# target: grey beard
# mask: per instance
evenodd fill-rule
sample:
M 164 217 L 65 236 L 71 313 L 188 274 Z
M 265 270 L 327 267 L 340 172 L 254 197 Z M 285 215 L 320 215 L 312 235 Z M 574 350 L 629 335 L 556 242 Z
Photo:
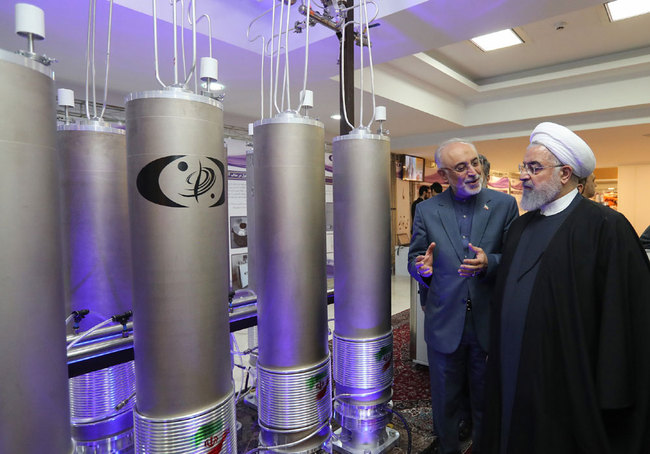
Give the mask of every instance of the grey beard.
M 528 190 L 524 190 L 521 202 L 522 209 L 529 211 L 536 210 L 546 205 L 555 199 L 562 189 L 562 184 L 558 174 L 553 179 L 545 183 L 537 185 L 534 189 Z

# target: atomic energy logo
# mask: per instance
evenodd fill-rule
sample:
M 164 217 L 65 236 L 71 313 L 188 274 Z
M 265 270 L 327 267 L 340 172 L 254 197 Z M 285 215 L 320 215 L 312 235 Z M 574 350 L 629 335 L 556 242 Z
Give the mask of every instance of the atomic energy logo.
M 222 450 L 227 437 L 229 433 L 229 429 L 226 429 L 220 437 L 218 434 L 224 427 L 223 421 L 219 420 L 218 421 L 214 421 L 201 426 L 194 436 L 195 443 L 195 447 L 202 445 L 206 448 L 211 448 L 207 454 L 219 454 Z
M 322 372 L 318 374 L 309 378 L 306 384 L 308 389 L 314 389 L 318 391 L 316 395 L 316 400 L 318 401 L 323 398 L 326 394 L 328 389 L 329 379 L 327 372 Z
M 197 205 L 215 207 L 225 203 L 225 188 L 224 167 L 223 163 L 216 159 L 208 157 L 199 158 L 195 156 L 179 155 L 173 155 L 157 159 L 146 165 L 138 174 L 136 184 L 139 193 L 146 199 L 159 205 L 171 207 L 188 207 Z
M 392 345 L 387 345 L 382 347 L 379 351 L 375 353 L 375 359 L 377 363 L 384 361 L 382 369 L 382 373 L 386 371 L 390 368 L 391 364 L 392 356 Z

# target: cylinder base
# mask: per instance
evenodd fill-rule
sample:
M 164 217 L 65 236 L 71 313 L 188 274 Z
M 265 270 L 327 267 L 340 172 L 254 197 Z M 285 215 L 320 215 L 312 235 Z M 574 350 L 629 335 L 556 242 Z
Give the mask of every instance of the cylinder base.
M 139 413 L 136 406 L 135 415 L 135 432 L 136 448 L 135 452 L 143 454 L 188 454 L 230 453 L 236 454 L 236 428 L 234 395 L 232 392 L 226 399 L 215 406 L 202 412 L 173 419 L 159 419 L 149 418 Z

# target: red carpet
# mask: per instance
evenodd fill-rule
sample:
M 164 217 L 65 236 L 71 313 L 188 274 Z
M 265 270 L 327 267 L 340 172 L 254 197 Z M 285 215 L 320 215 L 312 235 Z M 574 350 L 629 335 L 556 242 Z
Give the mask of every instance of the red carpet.
M 394 342 L 393 347 L 394 371 L 393 400 L 395 402 L 408 403 L 412 405 L 419 403 L 427 404 L 426 400 L 430 406 L 430 394 L 428 369 L 426 366 L 418 365 L 411 360 L 409 351 L 410 335 L 410 330 L 408 317 L 410 312 L 407 310 L 392 317 Z

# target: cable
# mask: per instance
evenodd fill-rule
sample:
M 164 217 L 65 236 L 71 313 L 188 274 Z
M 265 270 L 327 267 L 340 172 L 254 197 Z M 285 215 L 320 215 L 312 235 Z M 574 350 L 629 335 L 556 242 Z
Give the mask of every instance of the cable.
M 348 126 L 352 129 L 354 129 L 354 127 L 350 122 L 348 118 L 347 111 L 345 96 L 345 28 L 349 25 L 355 24 L 353 21 L 346 23 L 344 22 L 341 28 L 341 55 L 340 59 L 341 69 L 341 90 L 343 94 L 342 99 L 343 103 L 343 107 L 344 119 Z
M 260 120 L 264 119 L 264 66 L 266 47 L 266 41 L 263 35 L 258 35 L 251 39 L 250 34 L 251 28 L 255 22 L 270 12 L 273 9 L 271 8 L 266 11 L 251 21 L 247 29 L 246 35 L 249 42 L 253 42 L 261 38 L 262 42 L 261 62 L 260 81 Z
M 107 40 L 106 66 L 105 75 L 105 80 L 103 101 L 102 110 L 99 117 L 101 121 L 105 112 L 107 101 L 108 82 L 109 68 L 110 55 L 111 41 L 112 23 L 113 7 L 113 0 L 110 0 L 109 11 L 108 33 Z
M 407 432 L 408 442 L 407 450 L 407 454 L 411 454 L 412 446 L 412 436 L 410 427 L 403 416 L 398 411 L 393 409 L 387 406 L 387 410 L 391 413 L 396 415 L 401 421 Z
M 263 450 L 276 449 L 281 449 L 291 447 L 299 444 L 309 439 L 318 434 L 321 430 L 329 425 L 329 420 L 328 420 L 314 431 L 306 436 L 298 440 L 286 444 L 270 446 L 259 446 L 247 452 L 246 454 L 252 454 Z M 260 427 L 264 428 L 261 423 Z
M 90 60 L 91 31 L 92 23 L 92 0 L 90 0 L 89 3 L 88 24 L 87 37 L 86 62 L 86 71 L 85 90 L 86 100 L 85 98 L 86 115 L 88 119 L 90 119 L 89 104 L 89 82 Z
M 311 0 L 308 0 L 307 7 L 306 17 L 305 21 L 306 27 L 305 52 L 305 64 L 303 82 L 303 87 L 299 105 L 297 111 L 299 111 L 303 106 L 305 98 L 306 92 L 308 73 L 309 42 L 310 17 L 311 11 Z
M 276 73 L 275 82 L 273 100 L 274 106 L 277 113 L 280 113 L 280 109 L 278 107 L 277 101 L 277 97 L 279 74 L 280 53 L 281 45 L 281 32 L 278 38 L 278 51 L 276 59 L 276 64 L 275 75 Z M 280 32 L 282 29 L 282 23 L 284 16 L 284 2 L 281 2 L 279 28 Z
M 172 20 L 173 30 L 173 65 L 174 81 L 174 85 L 178 85 L 178 47 L 177 40 L 178 42 L 177 34 L 178 36 L 177 25 L 177 0 L 171 0 L 173 21 Z
M 94 326 L 88 330 L 83 333 L 78 337 L 67 345 L 67 350 L 69 350 L 83 339 L 95 331 L 104 326 L 114 321 L 112 317 Z
M 365 33 L 367 37 L 368 47 L 369 68 L 370 72 L 371 93 L 373 109 L 371 118 L 367 126 L 369 128 L 372 124 L 374 122 L 376 106 L 375 88 L 374 81 L 374 66 L 372 58 L 372 51 L 370 33 L 370 21 L 368 21 L 367 2 L 366 0 L 363 0 L 365 13 L 366 22 Z M 361 46 L 363 49 L 363 35 L 361 38 Z
M 157 9 L 156 0 L 152 0 L 153 20 L 154 44 L 154 58 L 155 74 L 156 78 L 160 85 L 164 88 L 166 87 L 165 83 L 161 80 L 159 71 L 158 48 L 157 22 Z
M 360 67 L 360 103 L 359 124 L 359 128 L 361 128 L 363 124 L 364 93 L 364 58 L 363 60 L 364 52 L 363 34 L 364 24 L 364 19 L 363 8 L 360 12 L 361 17 L 359 31 Z M 361 4 L 364 2 L 361 0 Z
M 95 64 L 95 48 L 96 26 L 96 0 L 91 0 L 93 4 L 92 32 L 92 78 L 93 112 L 93 118 L 97 118 L 96 99 L 96 90 L 95 77 L 96 73 Z

